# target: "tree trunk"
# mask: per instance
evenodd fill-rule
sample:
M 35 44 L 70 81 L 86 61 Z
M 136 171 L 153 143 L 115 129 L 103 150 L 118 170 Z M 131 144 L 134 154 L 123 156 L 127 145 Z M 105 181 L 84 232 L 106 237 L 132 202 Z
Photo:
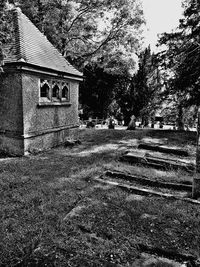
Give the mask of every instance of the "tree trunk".
M 196 153 L 196 169 L 195 174 L 193 180 L 193 184 L 192 197 L 196 199 L 196 198 L 200 197 L 200 107 L 198 110 L 198 114 L 197 131 L 197 136 Z
M 125 114 L 124 115 L 124 126 L 128 126 L 129 122 L 130 123 L 132 113 L 131 115 L 131 113 L 127 113 Z
M 184 130 L 183 115 L 183 109 L 181 104 L 178 108 L 178 112 L 177 125 L 177 130 L 182 131 Z
M 148 117 L 146 116 L 142 116 L 142 123 L 141 124 L 145 127 L 147 127 L 149 122 L 148 119 Z

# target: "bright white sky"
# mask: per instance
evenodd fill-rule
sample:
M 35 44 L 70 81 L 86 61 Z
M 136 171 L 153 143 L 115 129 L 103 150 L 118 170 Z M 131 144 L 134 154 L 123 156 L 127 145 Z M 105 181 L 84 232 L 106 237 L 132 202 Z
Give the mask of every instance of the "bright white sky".
M 143 4 L 144 11 L 144 15 L 147 23 L 146 25 L 147 29 L 145 32 L 146 41 L 145 43 L 146 45 L 150 44 L 153 51 L 154 49 L 155 51 L 155 45 L 157 41 L 157 34 L 159 34 L 165 32 L 171 32 L 171 30 L 176 28 L 179 24 L 179 20 L 182 16 L 183 10 L 181 6 L 181 0 L 141 0 Z

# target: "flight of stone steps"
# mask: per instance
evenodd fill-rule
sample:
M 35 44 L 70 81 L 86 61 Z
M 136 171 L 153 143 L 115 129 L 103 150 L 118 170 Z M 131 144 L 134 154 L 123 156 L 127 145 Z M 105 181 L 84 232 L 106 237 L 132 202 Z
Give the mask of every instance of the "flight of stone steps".
M 165 179 L 165 181 L 160 181 L 156 176 L 154 180 L 152 177 L 130 173 L 125 172 L 113 169 L 109 169 L 104 172 L 104 174 L 100 177 L 99 181 L 110 184 L 115 185 L 138 194 L 147 195 L 152 195 L 160 197 L 164 197 L 168 198 L 185 200 L 190 202 L 200 204 L 200 201 L 192 199 L 192 177 L 190 181 L 179 181 L 170 182 Z M 136 165 L 147 169 L 147 173 L 149 169 L 155 169 L 164 170 L 165 172 L 176 171 L 181 171 L 187 173 L 191 176 L 193 175 L 195 168 L 194 159 L 191 158 L 187 150 L 179 148 L 172 147 L 161 144 L 157 144 L 141 143 L 137 148 L 133 148 L 128 150 L 120 157 L 120 161 L 126 164 Z

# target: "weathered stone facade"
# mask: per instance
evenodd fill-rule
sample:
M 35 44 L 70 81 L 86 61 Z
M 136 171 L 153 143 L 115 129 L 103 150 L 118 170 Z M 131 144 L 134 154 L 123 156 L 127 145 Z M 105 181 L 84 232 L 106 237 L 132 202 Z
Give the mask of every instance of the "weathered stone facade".
M 0 148 L 14 154 L 22 155 L 31 152 L 39 151 L 53 147 L 65 142 L 66 138 L 70 135 L 78 125 L 78 92 L 79 80 L 60 76 L 24 70 L 21 68 L 12 68 L 11 69 L 7 68 L 1 78 L 0 85 L 0 116 L 1 120 L 0 129 Z M 40 98 L 40 79 L 46 79 L 50 81 L 55 81 L 59 84 L 67 82 L 70 86 L 69 95 L 69 101 L 55 101 L 43 102 Z
M 19 73 L 7 72 L 1 75 L 0 84 L 0 140 L 0 149 L 5 150 L 11 153 L 18 154 L 23 154 L 24 145 L 23 144 L 23 118 L 22 101 L 21 78 L 21 74 Z
M 23 103 L 23 114 L 24 136 L 25 141 L 24 146 L 25 152 L 39 149 L 43 150 L 63 143 L 69 134 L 69 129 L 73 128 L 78 126 L 78 88 L 79 84 L 78 81 L 61 77 L 57 77 L 46 75 L 35 75 L 27 73 L 22 73 Z M 70 101 L 59 102 L 40 102 L 39 87 L 40 79 L 45 79 L 50 80 L 57 81 L 61 83 L 67 81 L 70 85 Z

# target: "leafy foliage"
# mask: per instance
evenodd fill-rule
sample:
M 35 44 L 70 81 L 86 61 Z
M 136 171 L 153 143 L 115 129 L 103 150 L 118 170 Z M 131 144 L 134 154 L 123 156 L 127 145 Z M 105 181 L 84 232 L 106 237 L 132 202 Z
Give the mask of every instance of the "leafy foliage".
M 96 64 L 88 64 L 84 69 L 84 73 L 85 79 L 84 83 L 80 87 L 80 100 L 84 110 L 86 117 L 91 116 L 103 118 L 107 118 L 108 108 L 112 101 L 113 97 L 113 92 L 116 84 L 119 78 L 117 75 L 107 73 L 103 68 L 101 68 Z
M 135 61 L 132 55 L 138 48 L 140 39 L 138 38 L 141 24 L 143 23 L 143 14 L 138 0 L 114 0 L 72 0 L 58 0 L 54 1 L 50 0 L 43 1 L 33 0 L 19 0 L 19 4 L 22 10 L 59 50 L 66 58 L 77 65 L 77 67 L 82 67 L 91 62 L 98 62 L 101 66 L 115 71 L 117 65 L 119 70 L 123 64 L 133 67 Z
M 124 118 L 126 124 L 129 122 L 131 115 L 135 115 L 135 117 L 139 117 L 139 116 L 148 118 L 154 115 L 157 99 L 156 97 L 159 90 L 160 83 L 158 70 L 155 56 L 151 54 L 150 47 L 148 47 L 140 54 L 139 59 L 139 66 L 138 70 L 132 78 L 127 86 L 119 88 L 117 95 L 118 102 L 122 112 L 126 118 Z
M 12 36 L 13 28 L 11 23 L 9 23 L 11 19 L 10 13 L 8 12 L 7 11 L 6 0 L 2 0 L 0 4 L 0 66 L 3 65 L 3 57 L 8 53 L 6 49 L 4 49 L 5 45 L 6 44 L 10 44 L 12 40 Z M 9 48 L 10 50 L 10 47 Z
M 200 5 L 199 1 L 195 0 L 190 1 L 186 0 L 184 3 L 185 12 L 184 10 L 184 18 L 180 22 L 179 26 L 176 32 L 168 33 L 170 34 L 164 33 L 160 39 L 160 44 L 164 44 L 166 46 L 166 50 L 159 55 L 164 68 L 169 71 L 168 82 L 168 94 L 176 94 L 178 101 L 178 105 L 187 106 L 200 104 L 200 88 L 199 90 L 200 80 L 199 78 L 200 74 L 200 68 L 199 64 L 200 56 L 200 26 L 199 19 Z
M 118 74 L 108 73 L 105 68 L 100 68 L 97 64 L 87 65 L 84 69 L 84 75 L 86 78 L 84 83 L 80 88 L 80 99 L 85 112 L 89 116 L 105 117 L 108 115 L 113 115 L 120 120 L 124 119 L 126 125 L 128 124 L 132 115 L 136 117 L 142 117 L 148 119 L 154 116 L 157 107 L 159 103 L 158 94 L 160 90 L 160 75 L 157 67 L 156 56 L 152 54 L 149 47 L 139 55 L 139 64 L 137 72 L 131 77 L 128 73 L 120 75 Z
M 199 21 L 200 3 L 196 0 L 185 0 L 183 4 L 184 8 L 184 17 L 180 21 L 178 29 L 175 32 L 163 34 L 159 42 L 162 46 L 164 43 L 166 50 L 159 54 L 160 61 L 166 72 L 167 89 L 165 93 L 168 97 L 173 99 L 176 105 L 177 113 L 177 119 L 178 129 L 182 130 L 184 126 L 184 121 L 188 121 L 187 117 L 194 117 L 193 114 L 188 115 L 191 106 L 200 106 L 200 68 L 199 64 L 200 58 L 200 25 Z

